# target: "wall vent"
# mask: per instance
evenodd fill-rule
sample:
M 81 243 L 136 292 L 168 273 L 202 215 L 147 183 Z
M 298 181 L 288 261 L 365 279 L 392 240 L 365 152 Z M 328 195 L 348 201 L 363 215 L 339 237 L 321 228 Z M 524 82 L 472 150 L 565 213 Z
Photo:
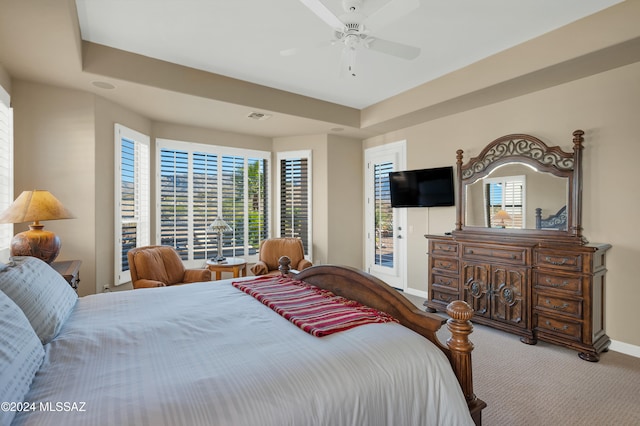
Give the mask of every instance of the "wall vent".
M 261 121 L 268 119 L 273 115 L 263 113 L 255 112 L 251 112 L 248 116 L 248 118 Z

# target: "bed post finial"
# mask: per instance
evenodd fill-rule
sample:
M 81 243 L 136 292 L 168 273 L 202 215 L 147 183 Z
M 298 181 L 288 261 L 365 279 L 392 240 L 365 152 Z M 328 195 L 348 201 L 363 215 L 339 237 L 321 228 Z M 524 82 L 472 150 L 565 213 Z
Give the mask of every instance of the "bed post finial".
M 471 354 L 474 346 L 468 338 L 473 329 L 471 321 L 474 312 L 470 305 L 464 301 L 457 300 L 450 303 L 447 307 L 447 314 L 451 317 L 447 322 L 447 326 L 452 336 L 446 342 L 451 352 L 451 362 L 466 399 L 475 422 L 478 424 L 480 419 L 473 416 L 475 415 L 480 416 L 481 411 L 486 405 L 483 401 L 478 400 L 473 390 Z
M 291 259 L 287 256 L 283 256 L 279 258 L 279 270 L 283 276 L 288 276 L 290 272 L 291 268 L 290 269 Z

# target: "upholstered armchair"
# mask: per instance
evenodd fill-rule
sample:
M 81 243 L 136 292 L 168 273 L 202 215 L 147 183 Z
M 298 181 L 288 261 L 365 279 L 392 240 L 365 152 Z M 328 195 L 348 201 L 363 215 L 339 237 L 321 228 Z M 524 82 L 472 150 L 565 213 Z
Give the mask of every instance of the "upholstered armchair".
M 295 270 L 300 271 L 311 266 L 313 264 L 304 258 L 304 251 L 302 241 L 298 238 L 272 238 L 261 241 L 259 252 L 259 261 L 250 268 L 254 275 L 274 275 L 279 273 L 279 257 L 286 256 L 291 259 L 290 267 Z
M 134 289 L 142 288 L 167 286 L 197 282 L 207 281 L 211 281 L 211 272 L 207 269 L 186 269 L 181 259 L 176 251 L 173 247 L 165 246 L 145 246 L 132 249 L 127 252 L 132 282 Z

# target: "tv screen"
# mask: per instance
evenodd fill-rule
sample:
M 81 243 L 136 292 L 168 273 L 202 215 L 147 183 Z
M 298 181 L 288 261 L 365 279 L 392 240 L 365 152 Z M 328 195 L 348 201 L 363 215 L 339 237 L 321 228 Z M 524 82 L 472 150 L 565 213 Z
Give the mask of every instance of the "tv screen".
M 430 168 L 429 169 L 389 172 L 389 180 L 391 200 L 392 207 L 422 207 L 451 206 L 455 205 L 454 196 L 453 171 L 453 167 Z

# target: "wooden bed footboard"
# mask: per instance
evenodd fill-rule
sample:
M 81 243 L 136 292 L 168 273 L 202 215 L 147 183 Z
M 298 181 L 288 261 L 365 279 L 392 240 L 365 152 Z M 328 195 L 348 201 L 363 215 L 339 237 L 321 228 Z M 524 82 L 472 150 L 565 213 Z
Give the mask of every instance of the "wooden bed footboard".
M 473 388 L 471 353 L 474 348 L 468 337 L 473 328 L 470 320 L 473 315 L 473 310 L 466 302 L 458 300 L 450 303 L 446 309 L 450 319 L 446 320 L 435 314 L 423 312 L 389 285 L 369 274 L 351 267 L 330 265 L 322 265 L 309 268 L 293 276 L 297 279 L 330 291 L 337 295 L 350 299 L 392 315 L 402 324 L 430 340 L 447 355 L 467 401 L 471 415 L 476 425 L 481 425 L 481 411 L 486 407 L 486 403 L 476 397 Z M 451 334 L 445 345 L 440 342 L 436 334 L 445 322 Z M 281 259 L 281 272 L 288 274 L 288 259 Z

